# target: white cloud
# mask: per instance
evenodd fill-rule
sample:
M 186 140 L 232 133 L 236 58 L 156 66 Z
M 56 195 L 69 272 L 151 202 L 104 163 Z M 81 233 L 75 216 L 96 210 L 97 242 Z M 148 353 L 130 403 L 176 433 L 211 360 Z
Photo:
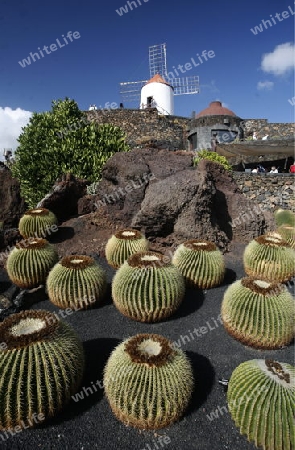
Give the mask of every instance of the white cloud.
M 272 90 L 273 86 L 274 86 L 274 82 L 270 81 L 266 81 L 268 80 L 264 81 L 259 81 L 257 84 L 257 89 L 260 90 Z
M 289 42 L 287 43 L 281 44 L 275 47 L 274 51 L 270 53 L 263 54 L 261 64 L 261 68 L 264 72 L 271 73 L 275 75 L 283 75 L 294 69 L 295 65 L 295 47 L 293 43 Z
M 14 110 L 9 107 L 4 107 L 4 108 L 0 106 L 0 159 L 4 160 L 3 159 L 3 148 L 12 148 L 14 151 L 18 145 L 17 139 L 22 131 L 21 128 L 28 124 L 28 122 L 33 112 L 28 111 L 18 108 Z

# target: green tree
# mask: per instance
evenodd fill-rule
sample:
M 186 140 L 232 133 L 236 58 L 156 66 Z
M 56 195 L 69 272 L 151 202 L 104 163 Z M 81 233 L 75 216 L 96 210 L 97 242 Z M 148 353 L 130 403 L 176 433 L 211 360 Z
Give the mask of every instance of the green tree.
M 21 188 L 21 193 L 30 207 L 34 207 L 49 191 L 59 176 L 69 172 L 78 177 L 94 182 L 100 180 L 102 167 L 115 152 L 129 150 L 125 140 L 125 135 L 121 129 L 110 124 L 99 124 L 88 121 L 85 113 L 79 110 L 77 103 L 73 100 L 67 98 L 63 100 L 52 101 L 52 111 L 33 114 L 28 125 L 22 128 L 22 132 L 18 139 L 19 145 L 15 153 L 15 161 L 11 168 L 13 176 L 19 179 Z

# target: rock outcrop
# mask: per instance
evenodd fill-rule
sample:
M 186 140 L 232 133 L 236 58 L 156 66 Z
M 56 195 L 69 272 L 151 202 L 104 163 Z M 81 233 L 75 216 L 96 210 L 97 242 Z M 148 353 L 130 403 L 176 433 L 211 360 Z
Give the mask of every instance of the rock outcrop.
M 10 170 L 6 168 L 1 166 L 0 169 L 0 222 L 3 222 L 2 227 L 4 230 L 17 227 L 20 218 L 26 210 L 25 202 L 20 193 L 20 185 L 17 179 L 13 178 Z
M 87 196 L 79 200 L 78 213 L 83 214 L 95 211 L 99 214 L 103 210 L 115 223 L 119 223 L 123 226 L 131 226 L 142 231 L 152 240 L 163 240 L 168 246 L 172 243 L 176 244 L 184 240 L 194 238 L 204 238 L 214 242 L 224 251 L 232 240 L 247 242 L 256 236 L 263 233 L 265 229 L 265 219 L 257 205 L 246 199 L 229 172 L 225 171 L 222 166 L 212 162 L 203 160 L 194 168 L 192 154 L 187 152 L 171 152 L 167 150 L 148 149 L 140 150 L 135 149 L 128 153 L 117 153 L 107 162 L 102 172 L 102 179 L 98 187 L 98 194 L 94 196 Z
M 78 214 L 78 200 L 86 194 L 86 187 L 89 183 L 88 181 L 79 179 L 70 174 L 68 174 L 63 176 L 61 180 L 57 181 L 53 187 L 51 192 L 44 197 L 38 204 L 37 207 L 47 208 L 55 214 L 59 222 L 63 222 Z

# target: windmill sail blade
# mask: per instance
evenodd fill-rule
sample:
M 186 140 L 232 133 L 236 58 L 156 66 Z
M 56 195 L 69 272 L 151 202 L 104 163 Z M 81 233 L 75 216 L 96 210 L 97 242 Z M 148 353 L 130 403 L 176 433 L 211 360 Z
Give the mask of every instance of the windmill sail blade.
M 200 90 L 199 85 L 199 77 L 197 76 L 189 76 L 191 77 L 173 78 L 168 78 L 166 79 L 168 83 L 169 83 L 173 86 L 174 90 L 174 95 L 193 94 L 199 93 Z
M 165 43 L 163 44 L 155 45 L 149 47 L 149 58 L 150 78 L 154 77 L 154 75 L 159 74 L 163 77 L 167 77 L 167 71 L 166 50 L 166 45 Z
M 124 102 L 138 102 L 139 104 L 141 88 L 146 84 L 148 80 L 141 80 L 143 81 L 128 82 L 124 82 L 120 83 L 120 94 Z

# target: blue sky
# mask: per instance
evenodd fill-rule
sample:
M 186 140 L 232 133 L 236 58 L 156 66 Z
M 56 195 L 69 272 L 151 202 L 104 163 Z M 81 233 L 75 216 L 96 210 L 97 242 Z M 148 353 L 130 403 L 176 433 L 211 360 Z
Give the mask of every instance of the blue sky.
M 213 51 L 215 56 L 186 72 L 182 76 L 198 75 L 200 79 L 200 94 L 175 97 L 175 114 L 189 117 L 192 111 L 200 112 L 213 100 L 220 100 L 242 118 L 266 118 L 270 122 L 294 122 L 294 107 L 289 101 L 294 95 L 294 20 L 295 5 L 293 0 L 265 0 L 242 2 L 221 2 L 217 0 L 208 0 L 202 3 L 195 0 L 185 0 L 169 3 L 165 0 L 135 0 L 138 6 L 131 9 L 126 0 L 93 1 L 61 0 L 42 1 L 30 0 L 1 0 L 0 25 L 0 137 L 13 131 L 13 117 L 15 125 L 27 121 L 29 112 L 50 110 L 52 99 L 69 97 L 75 99 L 81 109 L 87 109 L 92 102 L 102 107 L 108 102 L 120 103 L 119 82 L 149 79 L 148 60 L 148 46 L 166 42 L 168 70 L 191 61 L 204 51 Z M 43 50 L 44 57 L 22 68 L 19 62 L 34 52 L 56 43 L 58 49 L 48 54 Z M 70 31 L 79 33 L 79 37 L 61 48 L 57 43 L 66 44 L 62 37 Z M 263 24 L 262 20 L 271 20 L 271 14 L 273 18 L 272 26 Z M 260 25 L 262 31 L 256 31 L 256 35 L 250 30 Z M 10 143 L 6 139 L 0 143 L 0 148 Z M 289 12 L 289 17 L 282 18 L 283 10 Z M 116 13 L 123 6 L 127 12 Z M 277 12 L 281 20 L 275 18 Z

